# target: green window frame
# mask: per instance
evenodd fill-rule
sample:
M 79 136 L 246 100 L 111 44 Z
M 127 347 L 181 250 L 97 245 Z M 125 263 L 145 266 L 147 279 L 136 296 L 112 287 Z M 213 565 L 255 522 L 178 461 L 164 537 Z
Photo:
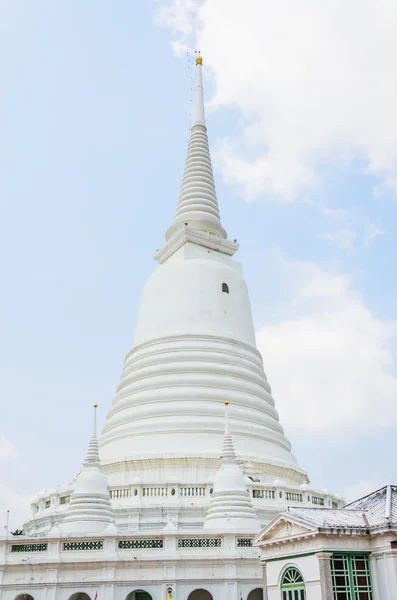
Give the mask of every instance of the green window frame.
M 135 600 L 152 600 L 152 598 L 150 594 L 144 591 L 136 591 L 135 594 Z
M 373 594 L 370 567 L 370 560 L 368 555 L 352 554 L 333 554 L 331 558 L 331 568 L 334 598 L 336 600 L 373 600 Z
M 299 570 L 295 567 L 288 567 L 283 574 L 281 582 L 281 590 L 282 600 L 306 600 L 305 585 L 303 578 Z

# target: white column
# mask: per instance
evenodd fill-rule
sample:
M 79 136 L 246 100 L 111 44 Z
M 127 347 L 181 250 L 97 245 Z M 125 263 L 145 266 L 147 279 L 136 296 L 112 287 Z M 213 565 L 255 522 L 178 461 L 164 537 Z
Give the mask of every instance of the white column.
M 322 552 L 317 554 L 319 562 L 320 581 L 321 589 L 321 600 L 333 600 L 333 588 L 332 581 L 331 564 L 330 560 L 332 555 L 333 554 L 329 553 Z
M 262 578 L 263 596 L 263 600 L 268 600 L 267 580 L 267 562 L 263 560 L 261 560 L 262 570 Z
M 391 598 L 395 596 L 397 588 L 397 557 L 394 550 L 390 550 L 385 555 L 388 584 L 388 585 L 391 596 Z

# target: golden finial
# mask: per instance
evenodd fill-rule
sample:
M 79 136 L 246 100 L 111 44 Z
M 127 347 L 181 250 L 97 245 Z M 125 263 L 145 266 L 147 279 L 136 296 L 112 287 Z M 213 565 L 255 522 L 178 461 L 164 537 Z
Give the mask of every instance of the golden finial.
M 96 408 L 98 407 L 98 404 L 95 404 L 93 405 L 95 409 Z
M 230 402 L 226 401 L 224 403 L 226 406 L 230 404 L 228 403 Z
M 201 56 L 200 55 L 196 57 L 196 65 L 202 65 L 202 63 L 203 61 Z

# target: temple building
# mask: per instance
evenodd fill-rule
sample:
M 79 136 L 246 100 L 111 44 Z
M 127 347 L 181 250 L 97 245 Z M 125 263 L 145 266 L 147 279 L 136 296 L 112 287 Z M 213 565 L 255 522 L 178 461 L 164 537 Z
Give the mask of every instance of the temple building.
M 268 548 L 277 519 L 295 518 L 299 528 L 301 515 L 308 515 L 311 540 L 315 538 L 311 521 L 321 507 L 329 516 L 344 504 L 338 495 L 311 487 L 308 475 L 298 464 L 282 428 L 256 343 L 249 297 L 241 266 L 234 258 L 239 244 L 229 239 L 221 221 L 210 156 L 204 109 L 201 56 L 197 58 L 192 130 L 175 217 L 165 235 L 165 243 L 155 255 L 158 265 L 143 288 L 132 350 L 127 354 L 117 390 L 98 440 L 95 420 L 86 458 L 78 476 L 65 488 L 49 489 L 37 496 L 32 504 L 32 513 L 20 537 L 7 533 L 0 541 L 0 600 L 262 600 L 268 595 L 264 574 L 268 572 L 269 599 L 282 598 L 277 572 L 259 559 Z M 282 600 L 301 600 L 306 597 L 286 594 Z M 329 552 L 318 542 L 316 552 Z M 307 593 L 308 600 L 324 598 Z M 297 542 L 285 541 L 289 550 Z
M 270 522 L 256 538 L 255 543 L 262 550 L 263 580 L 266 600 L 392 600 L 397 597 L 397 487 L 389 485 L 339 509 L 296 506 L 289 508 Z

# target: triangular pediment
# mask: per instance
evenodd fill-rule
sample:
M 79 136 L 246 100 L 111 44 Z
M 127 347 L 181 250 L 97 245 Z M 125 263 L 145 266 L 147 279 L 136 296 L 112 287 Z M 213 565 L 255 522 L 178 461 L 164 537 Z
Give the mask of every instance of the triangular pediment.
M 284 539 L 300 537 L 310 534 L 318 530 L 315 528 L 300 522 L 296 519 L 290 518 L 284 514 L 282 514 L 273 519 L 258 535 L 254 541 L 254 545 L 259 545 L 262 543 Z

